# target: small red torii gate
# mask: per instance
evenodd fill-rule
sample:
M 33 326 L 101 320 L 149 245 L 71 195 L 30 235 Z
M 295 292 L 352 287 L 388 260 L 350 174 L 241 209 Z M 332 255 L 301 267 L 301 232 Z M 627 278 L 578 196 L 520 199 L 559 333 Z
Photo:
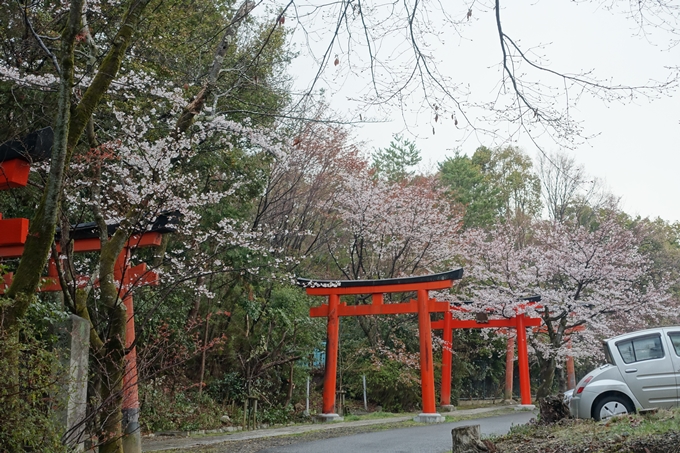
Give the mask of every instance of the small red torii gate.
M 432 322 L 432 329 L 443 330 L 442 338 L 444 345 L 442 353 L 442 378 L 440 398 L 442 407 L 451 407 L 451 395 L 452 333 L 453 329 L 496 328 L 514 328 L 517 333 L 517 345 L 519 365 L 521 405 L 531 405 L 530 381 L 526 332 L 526 327 L 537 327 L 542 323 L 540 318 L 527 317 L 523 312 L 509 318 L 476 320 L 461 320 L 453 318 L 453 311 L 470 312 L 463 307 L 453 304 L 450 309 L 444 313 L 444 319 Z M 522 299 L 525 303 L 520 305 L 534 305 L 540 300 L 540 296 L 534 296 Z
M 420 363 L 422 402 L 422 412 L 413 420 L 425 422 L 439 422 L 445 420 L 436 410 L 433 360 L 432 355 L 432 328 L 438 325 L 438 321 L 432 322 L 429 314 L 438 312 L 447 313 L 441 327 L 450 337 L 453 326 L 450 303 L 429 299 L 429 291 L 447 289 L 453 286 L 454 281 L 462 278 L 464 269 L 460 268 L 447 272 L 416 277 L 397 278 L 373 280 L 317 280 L 298 278 L 297 284 L 305 288 L 308 295 L 328 296 L 328 303 L 310 309 L 310 317 L 327 317 L 326 365 L 324 378 L 322 419 L 333 420 L 340 417 L 334 412 L 335 401 L 339 331 L 339 316 L 350 316 L 402 314 L 417 313 L 420 343 Z M 394 303 L 384 304 L 384 293 L 417 292 L 417 299 L 405 303 Z M 370 294 L 372 303 L 364 305 L 349 305 L 340 302 L 340 296 Z M 477 321 L 456 321 L 459 328 L 502 327 L 508 324 L 499 325 L 503 320 L 491 320 L 487 323 L 477 323 Z M 512 326 L 525 333 L 527 319 L 522 315 L 512 318 L 516 321 Z M 448 375 L 450 390 L 450 357 L 449 355 Z M 528 377 L 528 358 L 527 360 L 527 379 Z M 526 340 L 524 344 L 526 354 Z M 445 322 L 449 328 L 445 328 Z
M 121 284 L 120 289 L 121 297 L 127 313 L 125 345 L 128 352 L 125 357 L 125 369 L 123 375 L 123 402 L 122 406 L 124 434 L 123 441 L 129 450 L 141 452 L 141 435 L 139 421 L 139 409 L 137 358 L 135 340 L 134 305 L 130 288 L 143 285 L 158 285 L 158 274 L 147 269 L 146 263 L 142 263 L 135 266 L 130 266 L 130 258 L 131 250 L 135 248 L 157 246 L 161 244 L 162 234 L 158 232 L 146 232 L 132 236 L 123 250 L 117 258 L 114 267 L 114 279 Z M 48 263 L 48 276 L 41 279 L 40 292 L 58 292 L 63 290 L 58 278 L 56 264 L 52 257 Z M 99 238 L 86 238 L 84 239 L 73 239 L 73 248 L 76 253 L 99 251 L 101 246 Z M 9 244 L 0 246 L 0 260 L 20 257 L 23 251 L 23 244 Z M 0 296 L 8 289 L 12 281 L 13 273 L 6 273 L 0 281 Z M 86 278 L 80 277 L 76 283 L 79 287 L 84 287 Z M 7 244 L 6 240 L 1 242 Z

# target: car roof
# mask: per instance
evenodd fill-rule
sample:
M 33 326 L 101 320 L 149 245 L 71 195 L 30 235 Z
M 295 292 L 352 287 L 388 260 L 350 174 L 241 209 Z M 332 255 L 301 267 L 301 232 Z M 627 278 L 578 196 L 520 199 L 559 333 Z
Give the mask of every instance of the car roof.
M 680 330 L 680 326 L 665 326 L 663 327 L 659 327 L 641 330 L 631 332 L 612 337 L 604 341 L 608 341 L 606 342 L 617 341 L 638 336 L 648 334 L 660 333 L 667 329 L 676 329 Z

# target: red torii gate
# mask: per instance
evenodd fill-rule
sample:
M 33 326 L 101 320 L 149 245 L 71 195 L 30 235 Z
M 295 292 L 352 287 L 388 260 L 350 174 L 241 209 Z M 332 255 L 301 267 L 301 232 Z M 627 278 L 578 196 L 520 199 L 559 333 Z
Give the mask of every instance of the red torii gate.
M 322 419 L 329 420 L 339 419 L 339 415 L 334 413 L 336 384 L 338 343 L 339 337 L 339 316 L 348 316 L 402 314 L 417 313 L 419 330 L 422 403 L 422 413 L 414 420 L 426 422 L 439 422 L 445 419 L 436 412 L 431 324 L 430 313 L 449 311 L 449 303 L 437 301 L 429 298 L 428 290 L 440 290 L 452 287 L 455 280 L 462 279 L 463 269 L 459 268 L 448 272 L 418 277 L 397 278 L 374 280 L 314 280 L 297 278 L 298 285 L 304 287 L 308 295 L 328 296 L 328 303 L 310 309 L 310 317 L 327 317 L 326 367 L 324 381 Z M 406 303 L 396 303 L 384 304 L 384 293 L 417 292 L 417 299 Z M 371 304 L 350 306 L 339 301 L 341 295 L 371 294 Z
M 526 327 L 535 327 L 541 325 L 541 319 L 528 317 L 521 313 L 509 318 L 469 320 L 453 319 L 453 311 L 470 311 L 456 304 L 443 314 L 445 319 L 431 322 L 432 328 L 444 331 L 442 337 L 444 344 L 442 355 L 441 407 L 451 407 L 451 391 L 452 333 L 453 329 L 492 328 L 514 328 L 517 332 L 517 343 L 520 379 L 521 405 L 531 406 L 530 381 L 526 332 Z M 527 301 L 525 305 L 533 305 L 540 300 L 540 296 L 533 296 L 521 300 Z M 507 348 L 511 348 L 510 341 Z
M 434 384 L 434 369 L 432 359 L 432 329 L 444 329 L 444 341 L 451 345 L 453 328 L 495 328 L 510 327 L 515 328 L 522 339 L 518 345 L 520 359 L 522 404 L 531 405 L 531 394 L 526 336 L 526 327 L 540 326 L 541 318 L 527 318 L 521 313 L 509 319 L 495 319 L 486 321 L 466 320 L 454 320 L 450 303 L 429 298 L 428 291 L 452 288 L 454 280 L 463 278 L 463 268 L 447 272 L 417 277 L 396 278 L 377 280 L 317 280 L 297 278 L 298 285 L 304 287 L 310 296 L 328 296 L 328 303 L 308 310 L 311 317 L 327 317 L 326 366 L 324 378 L 322 420 L 333 420 L 341 418 L 335 411 L 335 398 L 338 354 L 339 316 L 355 316 L 418 313 L 418 328 L 420 340 L 420 371 L 423 412 L 413 419 L 424 422 L 437 422 L 445 420 L 436 410 Z M 450 404 L 451 397 L 451 350 L 445 350 L 442 359 L 442 402 L 445 396 Z M 417 292 L 417 299 L 406 303 L 383 304 L 385 293 Z M 371 303 L 366 305 L 348 305 L 339 301 L 341 295 L 371 294 Z M 431 321 L 429 313 L 445 313 L 442 321 Z

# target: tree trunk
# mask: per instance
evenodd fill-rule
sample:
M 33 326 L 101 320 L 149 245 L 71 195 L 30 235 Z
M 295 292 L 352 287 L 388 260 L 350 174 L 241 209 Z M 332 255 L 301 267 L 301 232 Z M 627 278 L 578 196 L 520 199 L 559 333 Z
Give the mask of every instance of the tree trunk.
M 101 414 L 101 429 L 106 436 L 100 449 L 100 453 L 123 453 L 122 440 L 123 435 L 122 422 L 123 388 L 123 376 L 125 368 L 127 312 L 120 293 L 129 290 L 124 287 L 118 288 L 114 277 L 114 273 L 116 261 L 130 235 L 127 222 L 123 221 L 116 232 L 106 243 L 102 243 L 99 272 L 100 290 L 100 301 L 102 306 L 106 307 L 109 323 L 108 337 L 104 346 L 105 353 L 102 359 L 105 365 L 106 376 L 102 376 L 105 407 Z
M 216 50 L 211 67 L 201 89 L 194 99 L 185 107 L 176 124 L 176 131 L 183 134 L 191 125 L 196 115 L 201 112 L 207 99 L 212 93 L 218 79 L 226 55 L 229 49 L 236 45 L 236 36 L 240 25 L 255 7 L 256 3 L 249 0 L 244 0 L 234 15 L 230 23 L 227 27 L 220 43 Z
M 451 430 L 453 448 L 452 446 L 452 453 L 467 453 L 490 452 L 497 451 L 494 445 L 487 441 L 480 441 L 480 425 L 469 425 L 455 428 Z
M 53 241 L 57 223 L 57 218 L 67 158 L 67 145 L 70 128 L 72 89 L 74 82 L 74 53 L 76 38 L 81 28 L 81 14 L 84 0 L 76 0 L 71 3 L 68 20 L 61 37 L 60 60 L 60 78 L 54 137 L 48 180 L 38 207 L 34 216 L 30 223 L 30 229 L 19 264 L 11 285 L 6 294 L 15 303 L 9 309 L 4 320 L 7 326 L 13 326 L 19 318 L 22 318 L 34 297 L 39 285 L 42 272 L 48 259 Z
M 194 303 L 187 317 L 187 324 L 186 322 L 187 327 L 191 326 L 196 320 L 200 310 L 200 306 L 202 297 L 200 292 L 196 292 L 194 299 Z M 205 277 L 201 275 L 197 277 L 196 282 L 196 287 L 200 287 L 203 283 L 205 281 Z
M 67 139 L 69 129 L 70 111 L 74 73 L 74 51 L 76 38 L 81 26 L 81 15 L 83 0 L 75 0 L 71 2 L 67 23 L 61 37 L 59 87 L 54 140 L 48 179 L 38 208 L 31 223 L 25 247 L 12 283 L 5 296 L 0 298 L 0 329 L 3 336 L 3 344 L 11 345 L 13 341 L 19 342 L 20 322 L 29 306 L 36 298 L 35 293 L 38 288 L 43 270 L 50 254 L 56 228 L 59 202 L 63 181 Z M 2 377 L 8 389 L 6 403 L 10 411 L 18 406 L 11 401 L 20 396 L 12 389 L 19 390 L 19 348 L 3 347 L 0 353 L 6 362 L 7 375 Z
M 290 362 L 290 368 L 288 384 L 288 388 L 286 401 L 284 405 L 284 406 L 288 406 L 291 403 L 293 395 L 294 385 L 294 362 Z
M 200 396 L 202 393 L 204 382 L 205 369 L 207 350 L 208 337 L 209 333 L 209 328 L 210 314 L 209 312 L 206 316 L 205 324 L 203 341 L 203 345 L 201 357 L 200 376 L 198 392 Z
M 103 394 L 104 407 L 100 413 L 101 427 L 101 443 L 98 453 L 123 453 L 122 436 L 123 438 L 122 419 L 123 387 L 123 377 L 125 366 L 125 327 L 127 319 L 125 308 L 121 300 L 117 307 L 112 307 L 109 311 L 111 334 L 104 348 L 105 353 L 102 358 L 106 375 L 101 377 Z
M 552 393 L 552 389 L 554 380 L 556 366 L 556 362 L 554 358 L 539 360 L 540 366 L 540 375 L 541 383 L 537 391 L 536 399 L 544 398 L 548 396 Z

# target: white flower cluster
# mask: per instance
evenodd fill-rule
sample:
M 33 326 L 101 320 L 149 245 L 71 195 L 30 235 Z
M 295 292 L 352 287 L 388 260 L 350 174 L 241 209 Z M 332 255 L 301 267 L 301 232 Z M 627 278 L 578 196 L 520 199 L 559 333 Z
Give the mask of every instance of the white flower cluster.
M 0 61 L 0 80 L 10 81 L 19 86 L 35 88 L 43 90 L 55 90 L 59 80 L 57 76 L 50 74 L 37 75 L 35 74 L 22 74 L 17 68 L 8 65 L 4 62 Z
M 342 286 L 340 281 L 324 281 L 326 282 L 318 281 L 311 280 L 307 282 L 305 282 L 300 286 L 307 288 L 333 288 Z

